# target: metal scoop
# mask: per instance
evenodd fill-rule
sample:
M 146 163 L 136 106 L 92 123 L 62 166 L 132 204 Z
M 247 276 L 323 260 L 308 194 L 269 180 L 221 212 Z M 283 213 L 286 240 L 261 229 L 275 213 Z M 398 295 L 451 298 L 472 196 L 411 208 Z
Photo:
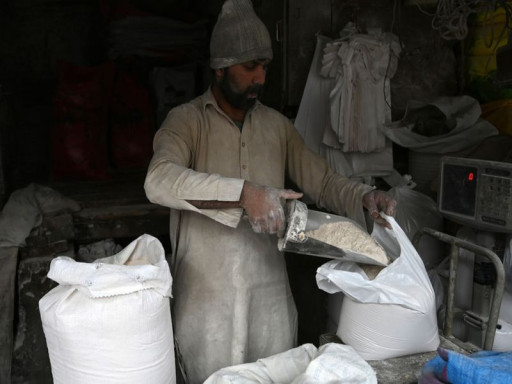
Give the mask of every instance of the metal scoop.
M 312 210 L 308 210 L 307 206 L 303 202 L 296 200 L 289 200 L 286 204 L 287 229 L 284 237 L 278 240 L 278 250 L 321 257 L 351 261 L 358 263 L 385 266 L 390 262 L 384 264 L 367 255 L 355 252 L 351 250 L 341 248 L 307 236 L 306 233 L 317 229 L 324 224 L 342 221 L 349 222 L 364 231 L 356 222 L 345 217 L 330 214 Z

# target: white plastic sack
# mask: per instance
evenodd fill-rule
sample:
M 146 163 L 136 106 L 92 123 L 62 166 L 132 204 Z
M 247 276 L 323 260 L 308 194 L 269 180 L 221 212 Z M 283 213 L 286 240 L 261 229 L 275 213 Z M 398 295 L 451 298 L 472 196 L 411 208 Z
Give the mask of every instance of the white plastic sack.
M 512 294 L 505 289 L 501 304 L 498 322 L 499 327 L 496 329 L 496 333 L 492 350 L 496 351 L 512 351 Z
M 481 114 L 481 108 L 479 102 L 472 97 L 464 95 L 456 97 L 441 97 L 428 104 L 417 101 L 411 101 L 407 108 L 410 109 L 412 105 L 416 108 L 428 105 L 433 105 L 440 109 L 455 126 L 452 130 L 447 133 L 429 137 L 413 132 L 411 126 L 404 125 L 401 120 L 380 127 L 383 133 L 391 140 L 395 143 L 403 147 L 408 148 L 417 152 L 427 153 L 446 154 L 463 150 L 479 143 L 484 139 L 499 133 L 498 129 L 486 120 L 480 118 Z
M 301 100 L 294 123 L 294 125 L 303 138 L 309 148 L 320 155 L 324 156 L 325 151 L 325 147 L 322 142 L 322 138 L 326 129 L 329 125 L 330 107 L 329 94 L 335 83 L 335 79 L 330 78 L 326 78 L 320 75 L 323 49 L 332 39 L 328 37 L 320 35 L 316 35 L 316 47 L 303 94 Z
M 383 215 L 392 226 L 391 230 L 375 224 L 372 235 L 385 249 L 388 255 L 394 261 L 380 272 L 373 280 L 369 279 L 359 265 L 351 262 L 330 261 L 318 268 L 316 277 L 319 288 L 329 293 L 343 292 L 345 296 L 343 301 L 337 335 L 346 344 L 350 345 L 366 360 L 377 360 L 436 350 L 439 344 L 439 339 L 436 312 L 435 294 L 423 263 L 408 237 L 393 218 Z
M 512 235 L 508 235 L 506 239 L 505 249 L 504 253 L 503 264 L 505 272 L 505 287 L 506 291 L 512 293 Z M 512 322 L 512 317 L 511 320 Z
M 438 211 L 436 203 L 434 200 L 425 194 L 415 190 L 406 184 L 402 184 L 392 188 L 387 192 L 389 196 L 395 199 L 398 203 L 395 219 L 412 242 L 418 230 L 426 227 L 440 231 L 443 229 L 443 217 Z M 428 235 L 422 236 L 418 245 L 418 252 L 425 265 L 427 270 L 438 265 L 443 260 L 444 243 Z
M 505 290 L 503 296 L 500 308 L 499 318 L 502 319 L 510 324 L 512 324 L 512 295 L 509 291 Z
M 497 323 L 501 326 L 496 330 L 495 337 L 492 349 L 494 351 L 501 352 L 512 351 L 512 325 L 506 321 L 500 318 Z
M 258 362 L 238 365 L 221 369 L 210 376 L 203 384 L 270 384 L 279 383 L 302 384 L 346 383 L 357 384 L 377 384 L 376 374 L 369 364 L 364 361 L 353 348 L 347 345 L 332 343 L 328 343 L 318 349 L 312 344 L 305 344 L 298 347 L 257 361 Z
M 132 384 L 146 383 L 157 384 L 172 384 L 176 382 L 173 334 L 169 298 L 171 294 L 172 279 L 162 246 L 158 239 L 148 235 L 142 235 L 117 254 L 106 258 L 98 259 L 93 263 L 80 263 L 68 257 L 61 256 L 52 260 L 48 277 L 60 284 L 46 294 L 39 302 L 40 313 L 49 353 L 54 383 L 59 384 Z

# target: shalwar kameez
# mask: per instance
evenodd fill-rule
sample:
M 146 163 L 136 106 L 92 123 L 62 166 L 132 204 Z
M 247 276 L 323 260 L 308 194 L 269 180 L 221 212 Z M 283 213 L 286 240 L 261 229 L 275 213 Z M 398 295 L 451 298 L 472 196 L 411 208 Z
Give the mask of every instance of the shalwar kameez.
M 320 207 L 363 221 L 362 196 L 374 188 L 347 179 L 331 171 L 324 159 L 307 149 L 301 137 L 287 118 L 275 110 L 257 102 L 247 113 L 241 129 L 220 109 L 210 89 L 200 97 L 171 111 L 155 136 L 153 157 L 149 167 L 145 183 L 146 194 L 152 202 L 171 208 L 171 242 L 173 249 L 171 266 L 174 282 L 174 296 L 175 336 L 181 351 L 190 383 L 202 383 L 210 374 L 223 367 L 249 362 L 287 350 L 295 346 L 297 326 L 297 313 L 289 286 L 284 257 L 278 250 L 276 235 L 255 233 L 239 208 L 225 209 L 198 209 L 186 200 L 238 201 L 245 181 L 283 189 L 286 176 Z

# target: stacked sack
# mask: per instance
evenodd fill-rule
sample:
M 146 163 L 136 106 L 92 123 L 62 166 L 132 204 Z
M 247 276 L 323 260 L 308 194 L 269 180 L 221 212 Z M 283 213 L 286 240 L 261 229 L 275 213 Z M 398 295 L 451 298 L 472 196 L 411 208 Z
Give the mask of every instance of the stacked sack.
M 60 284 L 40 299 L 39 305 L 43 327 L 49 352 L 54 384 L 103 384 L 133 384 L 145 382 L 156 384 L 172 384 L 176 383 L 173 333 L 170 306 L 172 279 L 163 248 L 158 240 L 148 235 L 142 235 L 117 254 L 88 263 L 77 262 L 69 257 L 60 256 L 52 260 L 48 277 Z

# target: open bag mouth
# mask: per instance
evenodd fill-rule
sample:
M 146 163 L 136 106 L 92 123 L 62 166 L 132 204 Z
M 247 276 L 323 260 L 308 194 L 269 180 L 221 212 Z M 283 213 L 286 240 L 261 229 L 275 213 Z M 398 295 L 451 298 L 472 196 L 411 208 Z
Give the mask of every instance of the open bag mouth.
M 297 200 L 289 200 L 286 207 L 287 229 L 283 238 L 278 240 L 278 247 L 281 251 L 285 251 L 321 257 L 337 259 L 345 261 L 382 266 L 387 266 L 390 260 L 385 249 L 374 239 L 356 222 L 345 217 L 307 209 L 304 203 Z

